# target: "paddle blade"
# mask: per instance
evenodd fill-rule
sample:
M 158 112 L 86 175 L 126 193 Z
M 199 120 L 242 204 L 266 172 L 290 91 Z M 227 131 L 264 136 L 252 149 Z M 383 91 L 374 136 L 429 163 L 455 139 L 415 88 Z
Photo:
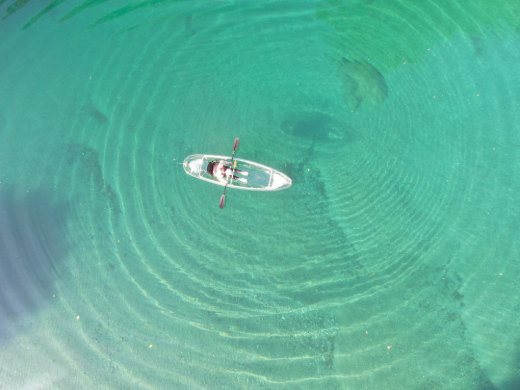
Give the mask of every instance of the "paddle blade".
M 239 140 L 240 141 L 238 137 L 234 140 L 233 147 L 233 152 L 235 152 L 239 144 Z
M 224 208 L 225 204 L 225 195 L 222 195 L 219 202 L 219 208 L 222 209 Z

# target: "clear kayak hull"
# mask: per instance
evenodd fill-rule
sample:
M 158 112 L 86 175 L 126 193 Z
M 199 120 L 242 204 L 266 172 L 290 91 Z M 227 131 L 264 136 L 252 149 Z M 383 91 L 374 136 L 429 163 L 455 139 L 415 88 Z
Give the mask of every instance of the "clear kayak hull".
M 256 191 L 275 191 L 289 188 L 292 184 L 292 180 L 286 175 L 279 171 L 264 165 L 246 160 L 235 158 L 236 164 L 236 169 L 249 173 L 248 177 L 240 173 L 236 173 L 237 176 L 247 179 L 247 184 L 237 180 L 229 180 L 227 186 L 233 188 Z M 184 170 L 190 176 L 222 186 L 226 185 L 226 182 L 222 182 L 208 174 L 206 170 L 208 163 L 212 161 L 231 161 L 231 157 L 227 156 L 197 154 L 186 157 L 183 163 Z

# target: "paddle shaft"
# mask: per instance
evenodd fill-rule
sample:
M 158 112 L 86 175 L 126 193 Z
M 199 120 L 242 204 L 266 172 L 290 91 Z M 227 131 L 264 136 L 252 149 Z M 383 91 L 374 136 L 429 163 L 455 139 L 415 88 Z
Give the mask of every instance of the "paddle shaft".
M 231 162 L 231 176 L 226 184 L 222 195 L 219 202 L 219 206 L 222 210 L 225 204 L 225 193 L 230 180 L 233 180 L 235 169 L 233 165 L 234 157 L 234 155 L 239 144 L 239 139 L 238 137 L 234 140 L 233 147 L 233 152 Z

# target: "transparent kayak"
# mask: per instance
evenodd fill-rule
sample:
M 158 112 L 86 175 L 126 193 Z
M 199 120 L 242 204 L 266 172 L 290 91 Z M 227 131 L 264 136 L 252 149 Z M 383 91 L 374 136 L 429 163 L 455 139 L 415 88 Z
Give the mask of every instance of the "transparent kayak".
M 244 172 L 248 172 L 249 176 L 244 176 L 247 180 L 247 184 L 236 180 L 229 180 L 227 187 L 255 191 L 273 191 L 287 189 L 292 185 L 292 180 L 286 175 L 277 170 L 264 165 L 246 160 L 236 158 L 232 161 L 236 162 L 235 168 Z M 224 186 L 226 183 L 221 182 L 206 172 L 207 164 L 212 161 L 231 161 L 231 157 L 227 156 L 197 154 L 186 157 L 183 163 L 184 170 L 189 175 L 205 181 Z M 240 173 L 236 173 L 237 176 L 242 176 Z

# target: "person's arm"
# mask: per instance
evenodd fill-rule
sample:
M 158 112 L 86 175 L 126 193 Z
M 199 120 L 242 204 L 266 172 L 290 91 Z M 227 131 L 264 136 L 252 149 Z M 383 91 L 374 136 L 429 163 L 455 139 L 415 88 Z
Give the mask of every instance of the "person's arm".
M 217 180 L 221 182 L 222 183 L 227 183 L 228 181 L 229 180 L 220 175 L 217 175 Z

